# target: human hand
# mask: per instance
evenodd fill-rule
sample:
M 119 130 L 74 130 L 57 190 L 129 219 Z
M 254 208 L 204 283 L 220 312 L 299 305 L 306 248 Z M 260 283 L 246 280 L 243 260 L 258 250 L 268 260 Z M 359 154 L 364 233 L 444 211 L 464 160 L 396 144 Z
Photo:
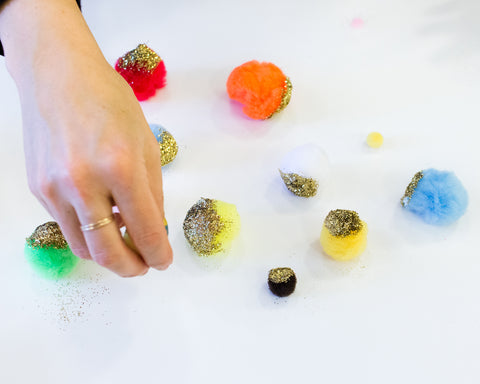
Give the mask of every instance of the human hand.
M 46 0 L 39 10 L 33 0 L 12 0 L 0 15 L 0 36 L 4 45 L 8 69 L 17 83 L 21 101 L 24 127 L 24 141 L 28 180 L 31 190 L 59 224 L 74 254 L 83 258 L 91 259 L 122 276 L 133 276 L 145 274 L 149 268 L 166 269 L 172 260 L 172 252 L 163 223 L 164 216 L 160 152 L 156 141 L 150 130 L 140 107 L 130 87 L 106 62 L 84 22 L 73 0 Z M 110 216 L 116 204 L 139 253 L 132 251 L 125 243 L 117 226 L 112 223 L 96 230 L 81 233 L 80 226 Z M 26 18 L 32 18 L 27 32 L 14 22 L 21 16 L 24 24 Z M 24 36 L 29 33 L 36 34 L 34 41 L 26 41 Z

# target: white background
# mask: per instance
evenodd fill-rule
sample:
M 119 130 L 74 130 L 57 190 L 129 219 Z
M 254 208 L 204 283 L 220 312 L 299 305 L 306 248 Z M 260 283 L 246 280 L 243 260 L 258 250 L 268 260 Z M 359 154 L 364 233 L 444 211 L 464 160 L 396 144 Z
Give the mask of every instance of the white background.
M 445 0 L 189 1 L 84 1 L 84 15 L 110 63 L 142 41 L 162 55 L 168 69 L 168 86 L 142 105 L 149 122 L 164 124 L 180 144 L 178 158 L 164 170 L 166 209 L 176 261 L 167 272 L 151 272 L 143 278 L 121 279 L 91 263 L 83 264 L 70 280 L 56 284 L 36 278 L 22 257 L 24 240 L 36 226 L 50 219 L 28 190 L 24 168 L 20 110 L 16 90 L 0 58 L 0 158 L 2 165 L 0 196 L 0 383 L 479 383 L 480 321 L 479 199 L 480 7 L 477 0 Z M 291 79 L 294 87 L 291 103 L 282 113 L 267 121 L 249 121 L 226 95 L 225 82 L 232 68 L 251 59 L 275 62 Z M 431 167 L 454 170 L 470 193 L 468 213 L 454 225 L 441 228 L 428 226 L 400 208 L 399 200 L 415 171 Z M 183 237 L 182 222 L 189 207 L 202 196 L 235 203 L 242 218 L 242 232 L 228 257 L 203 260 L 193 254 Z M 305 201 L 287 192 L 277 172 L 282 156 L 296 145 L 312 142 L 323 146 L 332 164 L 332 177 L 318 198 Z M 323 220 L 330 209 L 355 209 L 369 226 L 368 248 L 358 261 L 338 263 L 323 255 L 318 240 Z M 265 282 L 269 268 L 290 265 L 298 275 L 297 291 L 287 299 L 277 299 L 270 293 Z M 380 131 L 386 139 L 380 150 L 368 149 L 364 140 L 370 131 Z M 364 19 L 364 26 L 355 28 L 350 24 L 354 18 Z

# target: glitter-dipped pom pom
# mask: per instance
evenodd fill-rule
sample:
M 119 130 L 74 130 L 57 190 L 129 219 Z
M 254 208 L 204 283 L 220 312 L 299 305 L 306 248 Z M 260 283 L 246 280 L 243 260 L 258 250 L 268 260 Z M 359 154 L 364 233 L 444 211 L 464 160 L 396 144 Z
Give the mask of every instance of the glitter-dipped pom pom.
M 268 284 L 270 291 L 274 294 L 279 297 L 283 297 L 288 296 L 294 292 L 296 286 L 297 280 L 296 276 L 293 270 L 287 267 L 281 268 L 274 268 L 269 271 L 268 280 Z
M 404 208 L 422 218 L 426 223 L 436 225 L 448 225 L 458 220 L 466 211 L 468 204 L 468 194 L 461 182 L 453 172 L 445 171 L 441 171 L 434 169 L 428 169 L 416 173 L 407 187 L 404 195 L 401 200 L 401 203 Z
M 151 48 L 144 44 L 140 44 L 133 50 L 128 52 L 117 60 L 115 67 L 116 71 L 129 83 L 139 101 L 146 100 L 155 94 L 156 90 L 162 88 L 166 85 L 166 70 L 164 62 Z
M 298 147 L 286 154 L 282 160 L 279 171 L 280 175 L 288 190 L 297 196 L 302 197 L 312 197 L 316 195 L 319 189 L 321 190 L 326 184 L 329 176 L 330 170 L 329 162 L 325 153 L 321 148 L 314 144 L 307 144 Z
M 279 112 L 287 106 L 290 101 L 292 90 L 292 85 L 290 81 L 276 65 L 266 62 L 259 62 L 255 60 L 245 63 L 235 68 L 230 74 L 226 84 L 229 97 L 234 100 L 239 102 L 244 105 L 243 112 L 252 119 L 266 119 Z
M 320 237 L 321 244 L 326 254 L 336 260 L 345 261 L 351 260 L 360 254 L 365 250 L 367 242 L 367 224 L 360 219 L 356 211 L 338 209 L 330 211 L 324 221 Z
M 150 124 L 150 128 L 152 132 L 155 136 L 159 145 L 161 153 L 162 167 L 172 162 L 175 158 L 178 152 L 178 146 L 176 141 L 169 131 L 168 131 L 159 124 Z
M 61 231 L 59 225 L 55 222 L 48 222 L 37 227 L 31 236 L 26 239 L 25 250 L 25 255 L 28 262 L 34 271 L 43 278 L 50 279 L 60 279 L 65 277 L 71 273 L 77 264 L 79 260 L 72 252 Z
M 208 256 L 227 251 L 230 247 L 232 242 L 239 232 L 240 228 L 240 218 L 235 205 L 213 199 L 201 198 L 188 211 L 183 224 L 184 233 L 185 237 L 196 253 L 202 256 Z

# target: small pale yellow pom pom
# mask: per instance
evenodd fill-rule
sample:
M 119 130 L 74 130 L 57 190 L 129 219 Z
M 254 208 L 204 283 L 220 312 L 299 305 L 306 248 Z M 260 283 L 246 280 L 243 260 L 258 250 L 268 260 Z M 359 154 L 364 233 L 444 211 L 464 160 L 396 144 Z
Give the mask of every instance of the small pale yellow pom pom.
M 382 146 L 383 142 L 383 137 L 380 133 L 376 132 L 371 132 L 367 137 L 367 145 L 372 148 L 378 148 Z

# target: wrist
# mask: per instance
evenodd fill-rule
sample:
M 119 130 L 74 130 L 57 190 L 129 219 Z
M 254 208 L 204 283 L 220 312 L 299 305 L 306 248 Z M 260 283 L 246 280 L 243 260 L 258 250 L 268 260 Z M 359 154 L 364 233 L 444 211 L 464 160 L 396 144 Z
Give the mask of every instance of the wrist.
M 101 52 L 86 24 L 75 0 L 16 0 L 9 0 L 0 13 L 0 38 L 4 46 L 7 69 L 15 80 L 19 89 L 26 85 L 31 84 L 35 78 L 44 76 L 44 72 L 60 72 L 65 68 L 74 65 L 83 59 L 105 61 Z

